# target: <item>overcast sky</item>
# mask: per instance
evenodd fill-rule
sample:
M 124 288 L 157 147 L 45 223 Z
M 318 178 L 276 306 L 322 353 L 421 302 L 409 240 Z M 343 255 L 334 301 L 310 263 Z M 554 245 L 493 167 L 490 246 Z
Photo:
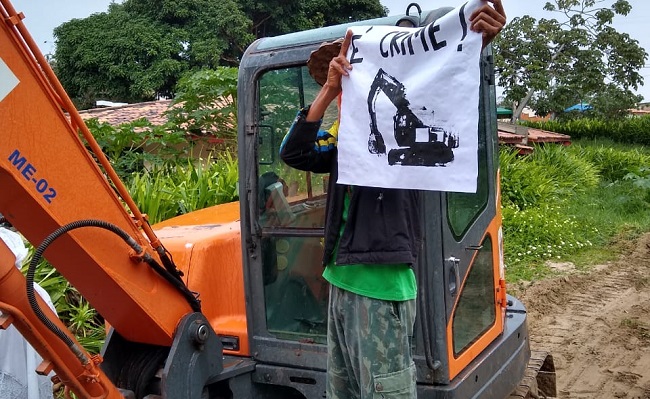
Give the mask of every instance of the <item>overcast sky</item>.
M 24 13 L 26 17 L 24 22 L 33 37 L 45 54 L 53 52 L 54 48 L 52 33 L 54 28 L 64 22 L 74 18 L 84 18 L 94 13 L 107 11 L 108 5 L 114 0 L 11 0 L 15 9 Z M 646 0 L 628 0 L 633 8 L 631 14 L 625 17 L 617 17 L 614 22 L 614 26 L 618 31 L 626 32 L 633 38 L 639 41 L 641 46 L 650 54 L 650 30 L 647 25 L 650 18 L 650 2 Z M 560 19 L 560 14 L 544 12 L 543 7 L 547 0 L 502 0 L 509 19 L 528 14 L 536 18 L 545 17 L 550 18 L 554 17 Z M 389 10 L 389 15 L 404 14 L 408 5 L 414 0 L 380 0 Z M 419 3 L 423 9 L 432 9 L 444 6 L 458 6 L 467 0 L 435 0 L 428 2 L 420 1 Z M 650 101 L 650 59 L 646 67 L 640 71 L 645 79 L 645 86 L 640 88 L 639 93 L 645 97 L 645 101 Z M 605 4 L 612 4 L 612 0 L 605 0 Z

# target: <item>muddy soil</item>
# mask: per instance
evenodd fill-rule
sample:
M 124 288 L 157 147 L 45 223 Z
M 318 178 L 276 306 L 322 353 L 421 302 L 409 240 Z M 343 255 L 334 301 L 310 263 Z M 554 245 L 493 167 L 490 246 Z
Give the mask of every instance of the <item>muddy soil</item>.
M 593 398 L 613 398 L 650 399 L 650 234 L 647 234 L 625 249 L 623 256 L 616 261 L 591 268 L 586 272 L 578 272 L 565 265 L 561 276 L 538 282 L 524 288 L 514 287 L 517 295 L 527 306 L 529 313 L 529 325 L 532 349 L 542 349 L 550 351 L 554 357 L 557 374 L 557 397 L 574 399 Z

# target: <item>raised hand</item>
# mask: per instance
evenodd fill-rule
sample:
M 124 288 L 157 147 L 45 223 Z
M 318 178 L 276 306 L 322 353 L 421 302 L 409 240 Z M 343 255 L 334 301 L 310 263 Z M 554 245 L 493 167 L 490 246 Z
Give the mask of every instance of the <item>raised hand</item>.
M 474 11 L 470 17 L 470 29 L 475 32 L 482 33 L 483 39 L 483 47 L 490 43 L 504 27 L 506 22 L 506 14 L 501 0 L 486 0 L 481 7 Z
M 347 31 L 342 44 L 338 55 L 331 60 L 329 64 L 327 80 L 326 79 L 325 86 L 341 91 L 341 76 L 348 76 L 349 72 L 347 72 L 353 68 L 347 59 L 347 52 L 351 43 L 352 33 L 351 29 Z

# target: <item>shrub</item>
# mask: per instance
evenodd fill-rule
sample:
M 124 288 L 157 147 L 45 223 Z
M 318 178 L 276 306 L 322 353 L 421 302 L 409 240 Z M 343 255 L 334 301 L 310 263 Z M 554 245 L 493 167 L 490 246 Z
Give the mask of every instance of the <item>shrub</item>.
M 543 146 L 536 146 L 532 154 L 525 156 L 518 156 L 515 150 L 508 148 L 502 148 L 500 152 L 501 184 L 502 200 L 505 206 L 512 205 L 519 209 L 551 204 L 555 203 L 563 198 L 596 186 L 599 181 L 598 169 L 590 162 L 581 158 L 566 147 L 554 145 L 547 145 Z
M 532 161 L 545 169 L 546 175 L 556 183 L 557 192 L 555 194 L 559 196 L 573 195 L 577 192 L 582 192 L 590 188 L 596 187 L 600 180 L 598 168 L 588 159 L 583 158 L 569 147 L 554 145 L 539 145 L 535 147 L 532 156 Z
M 237 184 L 238 178 L 237 162 L 228 152 L 206 165 L 189 161 L 169 166 L 139 173 L 133 175 L 127 188 L 140 210 L 148 215 L 149 221 L 153 224 L 172 217 L 210 206 L 232 201 L 238 198 Z
M 96 119 L 92 119 L 85 122 L 92 134 L 121 180 L 126 182 L 134 172 L 139 172 L 147 168 L 161 167 L 167 163 L 174 162 L 187 156 L 190 146 L 185 138 L 185 133 L 177 130 L 171 129 L 171 125 L 163 126 L 155 126 L 145 119 L 135 121 L 114 126 L 104 122 L 100 122 Z
M 218 67 L 214 69 L 204 69 L 189 72 L 178 81 L 176 95 L 173 101 L 174 105 L 166 113 L 169 121 L 179 129 L 189 134 L 195 134 L 201 136 L 212 136 L 222 140 L 225 148 L 229 148 L 236 153 L 237 143 L 237 87 L 238 69 L 233 67 Z
M 557 191 L 556 183 L 548 176 L 544 167 L 536 163 L 530 162 L 531 156 L 520 157 L 515 150 L 507 148 L 502 148 L 500 152 L 501 188 L 502 201 L 505 206 L 510 206 L 520 209 L 537 206 L 552 201 Z
M 587 118 L 581 118 L 562 121 L 554 120 L 543 122 L 521 122 L 527 126 L 569 135 L 574 139 L 586 139 L 603 138 L 608 139 L 618 142 L 631 144 L 650 145 L 650 116 L 645 116 L 614 120 L 607 120 Z
M 643 200 L 648 204 L 650 204 L 650 166 L 643 166 L 627 174 L 624 178 L 624 180 L 632 181 L 634 186 L 643 192 Z
M 604 181 L 614 182 L 623 178 L 628 174 L 646 165 L 650 165 L 650 155 L 638 148 L 625 149 L 621 149 L 601 144 L 594 146 L 589 145 L 577 146 L 572 146 L 574 153 L 581 158 L 592 163 L 597 168 Z

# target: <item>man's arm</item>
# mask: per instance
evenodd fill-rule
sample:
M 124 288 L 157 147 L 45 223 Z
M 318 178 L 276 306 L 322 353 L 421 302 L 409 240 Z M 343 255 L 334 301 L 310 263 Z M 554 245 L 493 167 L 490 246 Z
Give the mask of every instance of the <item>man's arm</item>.
M 336 140 L 324 132 L 319 130 L 321 121 L 328 107 L 341 93 L 341 76 L 347 76 L 351 66 L 346 57 L 351 40 L 352 32 L 348 30 L 338 55 L 331 60 L 328 69 L 328 75 L 325 83 L 310 106 L 305 110 L 301 110 L 282 143 L 280 149 L 280 155 L 284 162 L 297 169 L 315 172 L 328 172 L 331 164 L 334 160 L 334 148 Z
M 307 108 L 300 110 L 288 132 L 285 136 L 280 146 L 280 157 L 286 164 L 296 169 L 318 173 L 325 173 L 330 171 L 331 164 L 335 159 L 335 139 L 327 132 L 320 130 L 321 120 L 311 121 L 307 121 L 306 117 L 311 110 L 311 106 Z

